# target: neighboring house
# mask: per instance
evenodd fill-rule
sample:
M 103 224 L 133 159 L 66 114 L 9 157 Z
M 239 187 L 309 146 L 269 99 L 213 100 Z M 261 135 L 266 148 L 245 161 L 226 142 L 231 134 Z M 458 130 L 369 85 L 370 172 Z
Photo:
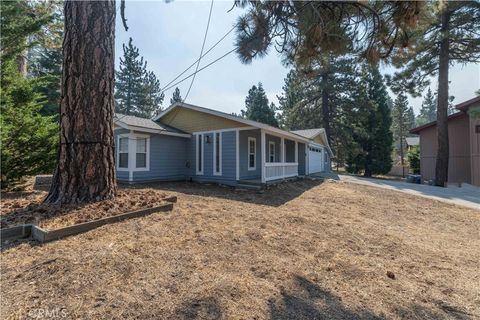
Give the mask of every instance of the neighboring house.
M 114 118 L 115 129 L 117 178 L 119 181 L 136 182 L 175 180 L 191 180 L 201 182 L 212 182 L 234 186 L 243 181 L 263 183 L 330 170 L 330 160 L 333 156 L 324 129 L 303 130 L 294 132 L 285 131 L 265 124 L 209 109 L 184 103 L 175 103 L 152 120 L 118 114 Z
M 449 156 L 448 183 L 467 183 L 480 186 L 480 96 L 456 105 L 456 109 L 460 111 L 448 116 L 449 148 Z M 435 171 L 437 147 L 436 120 L 435 121 L 410 130 L 409 132 L 420 135 L 420 168 L 423 180 L 433 180 L 435 176 Z
M 407 137 L 405 138 L 407 150 L 410 150 L 412 147 L 419 146 L 420 142 L 420 137 Z

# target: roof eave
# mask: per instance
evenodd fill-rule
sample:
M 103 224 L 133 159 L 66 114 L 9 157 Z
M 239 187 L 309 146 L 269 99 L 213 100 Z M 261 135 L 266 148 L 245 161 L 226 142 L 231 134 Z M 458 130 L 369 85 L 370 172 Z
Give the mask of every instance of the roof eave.
M 177 107 L 183 107 L 192 110 L 209 114 L 227 119 L 248 125 L 257 128 L 262 129 L 288 137 L 297 140 L 305 142 L 309 142 L 309 139 L 293 133 L 258 122 L 246 119 L 244 119 L 234 116 L 230 115 L 214 110 L 180 102 L 176 102 L 166 109 L 152 120 L 157 121 Z

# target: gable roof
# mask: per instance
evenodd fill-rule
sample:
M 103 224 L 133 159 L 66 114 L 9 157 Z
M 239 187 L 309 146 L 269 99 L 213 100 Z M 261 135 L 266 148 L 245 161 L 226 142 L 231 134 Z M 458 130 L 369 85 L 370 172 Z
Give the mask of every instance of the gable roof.
M 328 139 L 324 128 L 315 128 L 313 129 L 308 129 L 291 131 L 291 132 L 309 139 L 309 140 L 313 140 L 316 137 L 320 135 L 325 143 L 326 146 L 329 153 L 330 157 L 334 157 L 333 151 L 331 149 L 328 143 Z
M 462 111 L 466 111 L 473 105 L 477 103 L 480 104 L 480 96 L 476 96 L 478 97 L 473 98 L 456 105 L 455 108 Z
M 480 96 L 473 98 L 456 105 L 455 108 L 461 111 L 452 114 L 447 117 L 447 121 L 450 120 L 457 118 L 461 116 L 465 115 L 469 108 L 477 103 L 480 104 Z M 418 127 L 412 128 L 409 132 L 414 134 L 418 134 L 420 131 L 437 125 L 437 120 L 430 122 Z
M 257 128 L 264 129 L 294 139 L 302 141 L 307 142 L 309 139 L 291 132 L 280 129 L 263 123 L 247 119 L 237 116 L 223 112 L 190 104 L 180 102 L 176 102 L 152 119 L 156 122 L 176 108 L 181 107 L 196 111 L 205 113 L 224 118 Z
M 114 116 L 114 123 L 123 128 L 130 130 L 144 131 L 163 134 L 171 135 L 175 135 L 187 137 L 190 137 L 190 134 L 183 132 L 182 131 L 164 124 L 158 123 L 150 119 L 133 116 L 116 113 Z
M 411 146 L 415 146 L 419 145 L 419 143 L 420 137 L 407 137 L 405 138 L 407 145 Z
M 290 131 L 293 133 L 300 135 L 309 139 L 313 139 L 320 134 L 325 132 L 326 131 L 322 128 L 315 128 L 317 129 L 312 129 L 298 130 Z

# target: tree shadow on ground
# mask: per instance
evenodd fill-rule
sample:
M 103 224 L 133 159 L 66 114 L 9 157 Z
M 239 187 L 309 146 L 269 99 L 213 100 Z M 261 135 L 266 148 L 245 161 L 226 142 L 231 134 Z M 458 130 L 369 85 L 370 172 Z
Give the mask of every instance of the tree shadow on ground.
M 177 310 L 177 317 L 181 319 L 224 319 L 222 309 L 219 302 L 216 298 L 212 297 L 203 298 L 191 300 L 183 304 L 182 307 Z
M 327 289 L 323 288 L 302 276 L 296 275 L 292 285 L 286 289 L 282 289 L 280 297 L 269 301 L 270 319 L 280 320 L 293 319 L 356 319 L 360 320 L 369 319 L 377 320 L 390 318 L 382 314 L 378 314 L 365 308 L 358 310 L 350 309 L 343 303 L 341 298 Z M 433 306 L 412 303 L 407 305 L 398 305 L 392 307 L 391 312 L 401 318 L 410 319 L 414 318 L 421 319 L 469 319 L 469 314 L 457 308 L 454 308 L 449 306 L 450 310 L 446 310 L 441 304 L 437 303 Z
M 305 192 L 322 184 L 323 180 L 300 179 L 302 180 L 284 182 L 269 186 L 264 190 L 260 191 L 252 190 L 237 190 L 232 187 L 210 184 L 203 184 L 192 182 L 164 182 L 144 184 L 129 185 L 121 184 L 120 188 L 126 188 L 145 189 L 149 188 L 177 192 L 189 195 L 209 197 L 213 197 L 230 200 L 270 206 L 274 207 L 278 207 L 300 196 Z
M 292 286 L 288 289 L 282 289 L 280 298 L 278 299 L 269 301 L 270 318 L 275 320 L 298 319 L 386 319 L 383 317 L 379 316 L 368 310 L 357 311 L 348 309 L 342 302 L 341 298 L 335 295 L 328 290 L 321 287 L 307 279 L 301 276 L 295 276 Z

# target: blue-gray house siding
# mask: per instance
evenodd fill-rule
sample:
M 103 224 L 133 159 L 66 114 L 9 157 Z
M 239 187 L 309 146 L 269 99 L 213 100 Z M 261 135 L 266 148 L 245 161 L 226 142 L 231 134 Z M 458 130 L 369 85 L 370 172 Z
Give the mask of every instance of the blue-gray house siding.
M 260 129 L 238 130 L 232 128 L 231 130 L 220 131 L 222 140 L 221 149 L 221 174 L 214 174 L 214 131 L 201 134 L 204 147 L 203 154 L 203 173 L 198 175 L 196 171 L 197 163 L 197 137 L 195 133 L 189 138 L 160 134 L 141 132 L 137 133 L 150 136 L 149 163 L 149 171 L 134 171 L 130 174 L 128 170 L 117 170 L 116 174 L 119 181 L 141 182 L 177 180 L 191 180 L 201 182 L 210 182 L 234 186 L 237 184 L 237 131 L 239 143 L 238 147 L 239 155 L 238 160 L 239 166 L 238 170 L 239 180 L 254 179 L 261 179 L 262 162 L 261 133 Z M 265 162 L 269 162 L 269 142 L 275 142 L 275 162 L 280 162 L 280 149 L 281 138 L 266 133 L 265 138 Z M 306 175 L 306 157 L 307 151 L 306 144 L 298 142 L 298 175 Z M 256 165 L 254 170 L 249 170 L 248 138 L 256 138 Z M 295 142 L 285 138 L 286 148 L 286 162 L 295 162 Z M 116 144 L 118 134 L 127 134 L 131 131 L 120 128 L 114 130 Z M 325 167 L 326 171 L 330 171 L 331 161 L 327 155 Z
M 306 151 L 305 144 L 303 143 L 298 143 L 298 154 L 299 152 L 298 159 L 298 174 L 301 175 L 305 175 L 306 173 Z
M 258 128 L 254 130 L 243 130 L 239 131 L 239 172 L 240 180 L 251 179 L 261 179 L 261 132 Z M 254 138 L 256 142 L 255 170 L 249 169 L 248 138 Z
M 164 135 L 152 134 L 150 137 L 150 171 L 137 171 L 133 172 L 133 180 L 136 181 L 173 180 L 184 180 L 187 166 L 186 143 L 186 138 Z
M 233 186 L 237 184 L 236 177 L 236 130 L 224 131 L 220 132 L 221 138 L 221 170 L 220 174 L 214 174 L 214 136 L 215 132 L 202 133 L 203 149 L 203 174 L 197 174 L 197 159 L 198 135 L 193 135 L 191 139 L 189 139 L 187 145 L 189 161 L 191 164 L 190 168 L 187 170 L 189 178 L 195 181 L 202 182 L 211 182 Z

